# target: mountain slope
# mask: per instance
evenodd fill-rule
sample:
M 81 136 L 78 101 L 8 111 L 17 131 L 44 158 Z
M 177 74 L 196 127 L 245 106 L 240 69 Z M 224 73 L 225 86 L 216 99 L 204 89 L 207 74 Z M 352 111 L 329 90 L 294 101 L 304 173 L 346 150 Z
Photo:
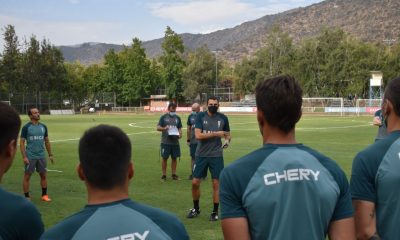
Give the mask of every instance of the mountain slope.
M 220 54 L 222 58 L 231 62 L 235 62 L 246 56 L 252 55 L 258 49 L 263 46 L 266 35 L 273 25 L 277 24 L 297 42 L 306 37 L 316 36 L 322 27 L 340 27 L 346 32 L 364 41 L 370 41 L 381 42 L 387 39 L 396 39 L 400 37 L 400 0 L 327 0 L 325 1 L 302 8 L 298 8 L 278 14 L 265 16 L 256 20 L 247 22 L 232 28 L 222 30 L 207 34 L 191 34 L 185 33 L 181 35 L 186 48 L 193 49 L 206 45 L 212 50 L 219 49 L 223 51 Z M 67 61 L 79 60 L 83 63 L 100 62 L 103 56 L 109 48 L 113 47 L 117 51 L 123 48 L 120 45 L 100 44 L 93 46 L 88 45 L 82 48 L 60 47 Z M 161 54 L 161 44 L 163 39 L 157 39 L 149 41 L 142 42 L 149 57 L 155 57 Z

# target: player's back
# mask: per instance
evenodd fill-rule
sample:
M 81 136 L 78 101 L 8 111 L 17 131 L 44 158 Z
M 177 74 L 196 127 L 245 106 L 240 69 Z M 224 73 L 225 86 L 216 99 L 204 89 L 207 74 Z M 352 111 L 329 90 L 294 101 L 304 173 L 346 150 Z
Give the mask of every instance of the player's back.
M 300 144 L 280 145 L 267 144 L 261 148 L 240 159 L 225 169 L 221 175 L 221 182 L 220 191 L 222 219 L 232 217 L 246 217 L 249 222 L 249 227 L 252 239 L 324 239 L 330 222 L 352 216 L 352 209 L 347 180 L 343 172 L 332 160 Z

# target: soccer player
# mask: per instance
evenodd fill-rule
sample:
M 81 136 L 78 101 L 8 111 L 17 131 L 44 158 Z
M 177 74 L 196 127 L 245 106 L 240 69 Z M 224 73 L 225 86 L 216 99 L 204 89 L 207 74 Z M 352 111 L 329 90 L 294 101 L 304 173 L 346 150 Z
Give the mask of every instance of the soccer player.
M 134 174 L 133 164 L 131 160 L 131 142 L 125 133 L 117 127 L 105 125 L 100 125 L 87 130 L 79 142 L 79 163 L 77 167 L 78 176 L 85 184 L 88 194 L 88 203 L 83 210 L 67 218 L 53 227 L 44 234 L 41 239 L 159 239 L 190 239 L 183 225 L 178 218 L 169 213 L 130 200 L 128 195 L 129 183 Z
M 355 211 L 355 216 L 357 239 L 400 239 L 400 192 L 398 188 L 400 183 L 400 80 L 400 76 L 389 82 L 385 90 L 382 111 L 385 120 L 389 135 L 385 138 L 376 142 L 357 154 L 353 162 L 351 181 L 350 185 L 352 194 L 353 204 Z
M 39 239 L 44 230 L 44 226 L 42 222 L 40 214 L 34 205 L 23 197 L 8 192 L 0 188 L 0 239 L 30 239 L 34 240 Z M 11 166 L 17 149 L 17 145 L 18 133 L 21 125 L 21 121 L 18 114 L 11 107 L 4 103 L 0 102 L 0 114 L 1 112 L 0 122 L 0 181 L 4 175 Z
M 279 76 L 260 82 L 256 88 L 257 119 L 261 135 L 263 146 L 239 159 L 223 170 L 220 177 L 221 184 L 220 189 L 222 227 L 225 240 L 238 239 L 244 240 L 251 239 L 273 239 L 322 240 L 328 234 L 330 239 L 355 239 L 354 223 L 350 192 L 347 179 L 344 173 L 334 161 L 310 148 L 298 143 L 295 137 L 295 125 L 301 117 L 302 95 L 302 89 L 292 76 Z
M 167 160 L 171 155 L 171 168 L 172 176 L 171 176 L 173 180 L 179 180 L 179 178 L 176 174 L 177 162 L 177 158 L 180 157 L 180 149 L 179 140 L 182 136 L 182 123 L 180 117 L 176 113 L 176 109 L 177 105 L 172 101 L 168 106 L 168 112 L 160 117 L 157 127 L 157 131 L 162 131 L 161 140 L 161 146 L 162 168 L 162 173 L 161 180 L 166 181 Z
M 40 122 L 40 114 L 38 108 L 29 108 L 28 115 L 31 121 L 24 125 L 21 131 L 20 144 L 20 148 L 25 166 L 25 171 L 23 179 L 23 191 L 26 198 L 30 199 L 29 187 L 29 183 L 31 176 L 35 170 L 39 173 L 40 177 L 40 182 L 42 189 L 42 195 L 41 200 L 47 202 L 51 201 L 47 193 L 47 179 L 46 175 L 47 169 L 46 170 L 47 163 L 45 153 L 45 147 L 52 164 L 54 160 L 48 135 L 48 131 L 47 126 Z
M 219 198 L 218 194 L 219 188 L 219 176 L 224 166 L 223 153 L 223 148 L 228 147 L 231 139 L 229 123 L 228 118 L 223 114 L 218 112 L 219 104 L 218 98 L 210 97 L 207 101 L 208 111 L 198 113 L 195 124 L 195 134 L 198 144 L 195 155 L 195 162 L 193 171 L 192 188 L 193 207 L 188 213 L 187 218 L 196 218 L 200 213 L 200 207 L 199 203 L 200 195 L 200 189 L 201 179 L 205 177 L 208 169 L 210 169 L 213 187 L 213 210 L 209 219 L 211 221 L 218 221 Z M 224 144 L 221 143 L 221 138 L 225 139 Z
M 373 121 L 373 125 L 380 127 L 378 128 L 378 132 L 376 137 L 375 140 L 376 141 L 385 138 L 388 134 L 386 124 L 384 118 L 382 114 L 382 110 L 380 108 L 379 110 L 375 112 Z
M 187 142 L 190 148 L 191 164 L 191 172 L 193 172 L 193 167 L 195 159 L 195 154 L 197 146 L 197 140 L 195 136 L 195 123 L 197 114 L 200 112 L 200 106 L 197 102 L 192 105 L 192 113 L 188 116 L 187 123 Z M 192 173 L 189 177 L 189 180 L 192 180 Z

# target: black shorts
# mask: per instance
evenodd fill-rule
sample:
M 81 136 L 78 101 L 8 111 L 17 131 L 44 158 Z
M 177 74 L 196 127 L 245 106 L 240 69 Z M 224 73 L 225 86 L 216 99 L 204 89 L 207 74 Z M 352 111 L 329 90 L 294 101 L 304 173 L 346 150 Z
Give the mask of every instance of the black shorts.
M 168 159 L 170 155 L 171 157 L 171 158 L 175 159 L 179 157 L 180 157 L 181 153 L 180 152 L 180 145 L 170 144 L 165 144 L 161 143 L 161 155 L 163 159 Z

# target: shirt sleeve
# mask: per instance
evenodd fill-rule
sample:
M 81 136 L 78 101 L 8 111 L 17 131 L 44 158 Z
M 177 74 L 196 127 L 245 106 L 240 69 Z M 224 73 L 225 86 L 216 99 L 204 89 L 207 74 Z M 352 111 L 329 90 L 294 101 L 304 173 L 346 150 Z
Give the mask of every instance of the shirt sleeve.
M 224 169 L 221 174 L 220 177 L 219 195 L 221 207 L 221 219 L 228 218 L 246 217 L 246 212 L 243 207 L 241 195 L 238 191 L 239 190 L 233 186 L 236 185 L 232 183 L 232 178 L 230 177 L 231 173 L 226 169 Z
M 202 118 L 204 113 L 199 113 L 198 115 L 197 113 L 195 124 L 196 128 L 201 129 L 202 131 L 203 127 Z
M 28 130 L 27 125 L 26 125 L 22 128 L 21 133 L 21 138 L 22 138 L 26 139 L 27 137 L 27 128 Z
M 350 189 L 349 186 L 348 181 L 343 171 L 340 170 L 338 173 L 339 176 L 335 177 L 340 189 L 340 194 L 332 217 L 332 221 L 334 221 L 344 219 L 353 216 L 353 209 L 352 205 Z
M 187 125 L 189 126 L 193 125 L 191 123 L 191 116 L 193 115 L 189 115 L 187 121 Z
M 177 119 L 178 117 L 178 121 L 177 128 L 180 129 L 182 128 L 182 122 L 180 117 L 178 115 Z
M 367 159 L 363 153 L 359 153 L 353 161 L 351 179 L 350 184 L 351 194 L 353 199 L 358 200 L 363 200 L 372 202 L 376 202 L 377 198 L 376 192 L 375 179 L 376 171 L 373 170 L 373 166 L 368 163 Z
M 43 125 L 43 126 L 45 129 L 44 137 L 46 137 L 44 138 L 48 137 L 48 129 L 46 125 Z
M 223 129 L 223 131 L 227 132 L 231 132 L 230 131 L 229 121 L 228 118 L 224 115 L 225 123 Z
M 164 115 L 160 117 L 158 124 L 159 126 L 163 127 L 167 126 L 165 124 L 164 118 Z

